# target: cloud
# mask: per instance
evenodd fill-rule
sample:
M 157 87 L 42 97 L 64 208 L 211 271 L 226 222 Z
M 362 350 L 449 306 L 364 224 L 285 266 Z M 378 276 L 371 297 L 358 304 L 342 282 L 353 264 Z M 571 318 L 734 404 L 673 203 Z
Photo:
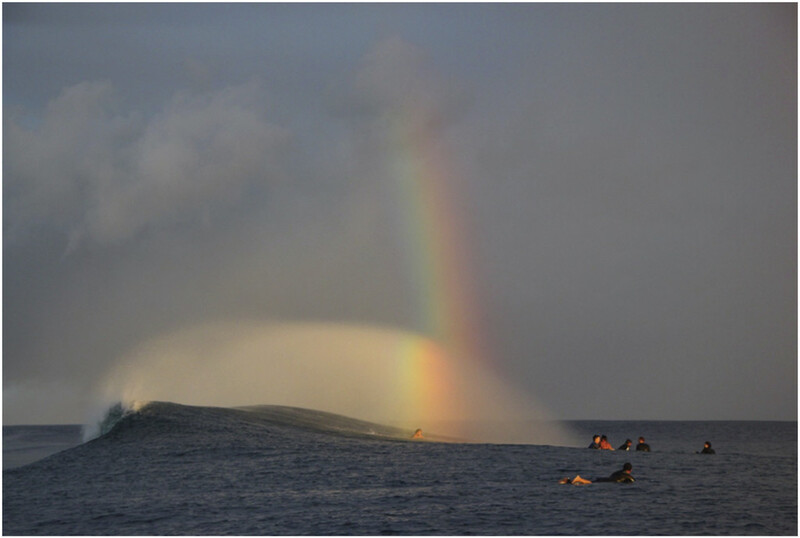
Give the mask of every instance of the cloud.
M 110 82 L 85 82 L 68 88 L 49 103 L 38 126 L 27 128 L 17 116 L 6 124 L 6 211 L 12 239 L 42 225 L 66 229 L 70 235 L 70 250 L 87 241 L 105 245 L 122 242 L 149 228 L 161 228 L 183 222 L 201 222 L 216 210 L 232 208 L 250 190 L 283 177 L 280 155 L 289 138 L 286 130 L 267 121 L 262 90 L 253 83 L 200 94 L 176 93 L 160 112 L 147 117 L 135 112 L 121 113 Z
M 74 25 L 55 12 L 49 25 L 10 25 L 4 125 L 4 383 L 28 394 L 35 380 L 70 383 L 77 398 L 125 353 L 157 335 L 216 320 L 246 318 L 380 324 L 424 333 L 403 210 L 400 167 L 413 148 L 447 158 L 449 181 L 462 203 L 486 332 L 503 373 L 566 417 L 699 418 L 792 417 L 796 412 L 796 133 L 793 35 L 785 13 L 757 8 L 708 9 L 536 10 L 470 10 L 460 13 L 386 7 L 365 18 L 304 13 L 247 15 L 231 36 L 207 47 L 207 34 L 223 13 L 197 15 L 198 26 L 156 8 L 148 25 Z M 89 54 L 114 33 L 105 56 L 126 59 L 107 66 Z M 380 33 L 399 36 L 374 42 L 375 31 L 344 31 L 390 19 Z M 632 380 L 627 391 L 608 397 L 621 372 Z M 159 52 L 156 58 L 139 46 L 146 28 Z M 576 370 L 592 381 L 574 392 Z M 241 83 L 255 76 L 270 86 Z M 5 402 L 9 418 L 20 408 Z M 673 372 L 692 371 L 691 382 Z
M 462 117 L 469 103 L 468 95 L 455 80 L 438 71 L 424 50 L 402 39 L 394 37 L 378 42 L 362 57 L 355 72 L 340 93 L 333 108 L 334 114 L 371 122 L 374 129 L 387 129 L 386 121 L 402 116 L 409 122 L 416 122 L 415 128 L 438 132 Z
M 69 226 L 81 218 L 82 192 L 85 184 L 95 182 L 107 172 L 110 158 L 106 151 L 109 139 L 119 137 L 119 133 L 114 133 L 115 127 L 119 127 L 121 118 L 116 122 L 109 122 L 112 89 L 108 82 L 83 83 L 67 89 L 46 106 L 40 125 L 28 129 L 22 124 L 25 118 L 18 112 L 6 120 L 4 157 L 5 221 L 10 230 L 6 230 L 5 240 L 13 239 L 33 228 L 46 224 L 58 227 Z M 133 119 L 123 122 L 131 126 Z

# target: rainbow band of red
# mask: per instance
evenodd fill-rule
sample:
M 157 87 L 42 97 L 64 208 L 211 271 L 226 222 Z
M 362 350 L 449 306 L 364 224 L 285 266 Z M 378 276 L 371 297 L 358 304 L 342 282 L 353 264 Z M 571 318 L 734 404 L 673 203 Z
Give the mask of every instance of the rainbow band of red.
M 399 387 L 407 393 L 418 408 L 416 415 L 458 418 L 460 403 L 467 396 L 459 392 L 458 369 L 466 360 L 490 365 L 490 358 L 480 314 L 473 274 L 467 229 L 463 215 L 465 209 L 454 186 L 453 167 L 441 142 L 434 131 L 435 122 L 423 111 L 414 111 L 394 120 L 392 136 L 393 148 L 390 166 L 394 189 L 393 195 L 408 270 L 414 292 L 416 321 L 433 342 L 415 341 L 405 342 L 398 351 L 403 369 Z

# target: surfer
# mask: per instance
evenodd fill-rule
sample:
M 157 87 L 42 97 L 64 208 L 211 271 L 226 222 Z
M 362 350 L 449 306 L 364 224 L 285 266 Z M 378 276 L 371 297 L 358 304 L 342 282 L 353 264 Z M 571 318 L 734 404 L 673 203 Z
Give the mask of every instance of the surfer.
M 619 450 L 624 451 L 630 451 L 630 449 L 632 445 L 632 440 L 628 439 L 626 439 L 625 443 L 617 449 Z
M 611 450 L 613 451 L 614 449 L 608 440 L 606 435 L 602 435 L 600 440 L 599 447 L 602 450 Z
M 620 470 L 616 471 L 606 478 L 598 478 L 593 481 L 583 478 L 579 475 L 571 479 L 567 477 L 560 480 L 559 484 L 575 484 L 573 485 L 588 484 L 602 482 L 627 483 L 631 483 L 635 481 L 634 477 L 631 475 L 632 467 L 632 463 L 626 462 Z
M 414 433 L 411 438 L 414 439 L 421 439 L 425 438 L 423 436 L 422 430 L 418 428 Z
M 704 448 L 699 452 L 697 453 L 702 454 L 715 454 L 715 450 L 711 447 L 711 443 L 707 441 L 704 444 Z
M 601 435 L 597 434 L 593 436 L 593 439 L 591 443 L 588 447 L 590 449 L 600 449 L 600 443 Z
M 639 451 L 650 452 L 650 447 L 649 445 L 645 443 L 645 438 L 643 437 L 639 437 L 637 446 L 636 447 L 636 451 Z

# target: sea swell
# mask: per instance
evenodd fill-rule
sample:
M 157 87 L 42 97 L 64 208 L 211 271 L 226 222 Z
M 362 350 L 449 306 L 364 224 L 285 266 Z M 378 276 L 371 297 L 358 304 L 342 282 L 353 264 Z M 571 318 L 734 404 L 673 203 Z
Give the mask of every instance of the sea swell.
M 105 435 L 3 474 L 3 532 L 10 535 L 363 535 L 394 534 L 429 535 L 490 534 L 513 535 L 565 535 L 797 534 L 796 423 L 701 423 L 603 423 L 606 432 L 652 431 L 653 453 L 598 451 L 558 446 L 423 442 L 411 441 L 411 432 L 312 410 L 272 406 L 240 408 L 194 407 L 164 402 L 150 402 L 137 408 L 108 414 L 118 418 Z M 565 475 L 606 476 L 627 461 L 632 461 L 636 482 L 628 485 L 599 484 L 577 487 L 557 484 Z M 661 450 L 666 439 L 695 439 L 701 434 L 714 440 L 719 454 L 709 457 L 686 450 Z M 753 439 L 769 439 L 764 448 L 743 453 L 725 433 L 733 431 Z

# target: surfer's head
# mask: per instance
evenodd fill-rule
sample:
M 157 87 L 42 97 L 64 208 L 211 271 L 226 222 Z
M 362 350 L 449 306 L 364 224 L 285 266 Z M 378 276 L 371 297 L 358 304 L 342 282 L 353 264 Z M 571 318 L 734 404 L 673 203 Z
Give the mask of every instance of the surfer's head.
M 623 466 L 623 471 L 626 472 L 630 473 L 632 470 L 632 465 L 630 462 L 626 462 Z

